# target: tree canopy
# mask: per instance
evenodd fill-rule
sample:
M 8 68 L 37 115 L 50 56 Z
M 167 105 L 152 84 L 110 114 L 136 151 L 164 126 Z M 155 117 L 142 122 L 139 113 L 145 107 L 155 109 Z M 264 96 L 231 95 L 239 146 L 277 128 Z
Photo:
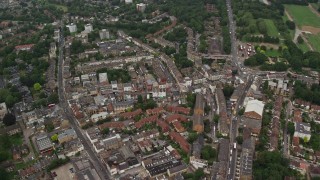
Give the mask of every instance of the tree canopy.
M 216 149 L 213 149 L 212 146 L 208 145 L 206 145 L 202 148 L 201 153 L 201 158 L 207 160 L 208 160 L 209 164 L 213 164 L 211 163 L 216 159 L 217 153 Z
M 16 121 L 16 117 L 12 114 L 11 113 L 7 113 L 4 117 L 3 119 L 3 123 L 7 126 L 14 125 Z
M 253 166 L 253 173 L 254 179 L 265 179 L 269 180 L 274 179 L 284 179 L 285 176 L 292 176 L 296 175 L 296 172 L 289 167 L 289 161 L 282 156 L 280 152 L 276 151 L 271 152 L 265 151 L 259 153 L 256 161 L 254 161 Z

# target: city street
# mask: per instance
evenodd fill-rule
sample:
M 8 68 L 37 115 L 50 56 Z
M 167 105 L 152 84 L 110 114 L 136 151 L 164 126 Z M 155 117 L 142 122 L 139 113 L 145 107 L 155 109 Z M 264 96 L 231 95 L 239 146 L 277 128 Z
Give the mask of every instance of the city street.
M 252 83 L 253 83 L 254 78 L 253 76 L 249 76 L 249 79 L 244 90 L 244 92 L 239 99 L 238 98 L 237 105 L 235 110 L 235 114 L 232 115 L 234 116 L 230 118 L 232 119 L 230 126 L 230 149 L 234 148 L 234 143 L 236 143 L 236 138 L 238 134 L 238 130 L 240 119 L 241 118 L 237 115 L 244 102 L 245 96 L 246 98 L 246 93 L 249 89 L 250 88 Z M 232 152 L 231 156 L 231 160 L 229 166 L 230 170 L 230 174 L 228 178 L 229 180 L 234 179 L 236 169 L 237 157 L 237 151 L 235 148 Z
M 65 96 L 64 88 L 63 73 L 63 65 L 64 57 L 63 53 L 64 43 L 63 28 L 60 28 L 61 31 L 60 36 L 59 48 L 58 69 L 58 90 L 60 105 L 64 110 L 64 116 L 69 120 L 70 124 L 76 132 L 77 135 L 83 145 L 85 150 L 86 150 L 92 163 L 101 179 L 111 179 L 111 175 L 110 174 L 104 165 L 103 165 L 99 159 L 94 153 L 90 147 L 92 146 L 86 140 L 84 136 L 81 132 L 80 127 L 77 125 L 77 121 L 69 107 L 67 100 Z M 63 24 L 60 26 L 63 27 Z

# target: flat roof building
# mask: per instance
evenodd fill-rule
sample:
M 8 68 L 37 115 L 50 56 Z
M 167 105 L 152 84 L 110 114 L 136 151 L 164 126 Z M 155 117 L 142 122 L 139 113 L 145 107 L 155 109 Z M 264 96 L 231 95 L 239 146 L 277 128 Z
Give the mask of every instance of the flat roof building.
M 38 149 L 40 153 L 43 153 L 53 150 L 53 144 L 48 136 L 44 135 L 42 136 L 40 136 L 36 138 L 36 142 Z
M 264 107 L 265 104 L 261 101 L 257 100 L 251 100 L 247 103 L 244 114 L 245 117 L 254 119 L 261 120 L 262 118 L 263 111 Z

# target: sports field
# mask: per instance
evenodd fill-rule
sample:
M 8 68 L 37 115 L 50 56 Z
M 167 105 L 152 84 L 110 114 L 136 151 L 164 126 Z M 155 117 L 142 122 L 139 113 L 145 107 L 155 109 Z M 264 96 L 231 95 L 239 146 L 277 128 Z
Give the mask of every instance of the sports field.
M 264 19 L 265 22 L 267 27 L 267 33 L 269 36 L 278 37 L 279 35 L 279 33 L 276 27 L 277 26 L 275 26 L 273 21 L 269 19 Z
M 299 27 L 304 26 L 311 26 L 320 28 L 320 17 L 319 17 L 310 10 L 308 6 L 290 5 L 285 5 L 285 7 L 288 12 L 295 22 Z

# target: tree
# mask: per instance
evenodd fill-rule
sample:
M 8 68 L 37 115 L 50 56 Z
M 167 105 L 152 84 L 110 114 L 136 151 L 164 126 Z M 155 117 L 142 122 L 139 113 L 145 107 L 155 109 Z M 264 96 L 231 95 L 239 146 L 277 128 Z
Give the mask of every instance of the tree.
M 50 104 L 54 104 L 59 103 L 59 97 L 57 93 L 52 93 L 52 95 L 51 93 L 47 99 L 48 103 Z
M 218 124 L 220 116 L 219 118 L 219 115 L 215 114 L 213 118 L 213 122 L 214 120 L 215 124 Z
M 192 143 L 197 140 L 198 136 L 199 135 L 195 132 L 190 132 L 188 136 L 188 139 L 187 139 L 189 143 Z
M 302 44 L 304 41 L 301 35 L 299 35 L 297 39 L 297 42 L 300 44 Z
M 57 142 L 58 140 L 58 134 L 55 134 L 51 136 L 51 140 L 54 142 Z
M 226 98 L 230 98 L 233 93 L 234 89 L 234 87 L 230 85 L 226 85 L 225 87 L 224 85 L 223 92 L 226 97 Z
M 54 130 L 54 126 L 52 122 L 48 122 L 50 123 L 45 124 L 45 129 L 46 127 L 47 132 L 52 132 Z
M 256 180 L 257 179 L 284 179 L 285 176 L 293 176 L 297 175 L 294 170 L 290 169 L 289 165 L 289 161 L 283 157 L 281 153 L 277 151 L 270 152 L 266 151 L 265 151 L 258 153 L 257 159 L 253 164 L 253 174 Z M 270 176 L 271 174 L 273 178 L 265 178 Z
M 85 48 L 80 40 L 73 40 L 72 45 L 71 43 L 70 49 L 72 54 L 77 54 L 81 53 L 85 51 Z
M 143 103 L 143 99 L 142 95 L 139 94 L 138 97 L 138 103 L 142 103 L 141 104 Z
M 3 168 L 0 168 L 0 176 L 2 180 L 10 180 L 11 179 L 8 172 Z
M 4 117 L 3 119 L 3 123 L 7 126 L 14 125 L 16 121 L 16 117 L 12 114 L 11 113 L 7 113 Z
M 6 105 L 9 107 L 13 107 L 13 105 L 14 105 L 16 101 L 15 97 L 11 96 L 13 95 L 8 95 L 5 100 Z
M 208 114 L 209 113 L 211 109 L 210 106 L 206 104 L 204 108 L 205 115 L 206 114 Z
M 211 129 L 210 121 L 207 119 L 205 120 L 204 121 L 204 129 L 205 133 L 210 133 Z
M 41 83 L 35 83 L 33 86 L 34 90 L 36 91 L 40 91 L 42 87 L 40 84 Z
M 259 20 L 257 24 L 259 32 L 262 34 L 267 34 L 267 26 L 264 20 L 260 20 L 260 22 Z
M 295 28 L 295 23 L 292 21 L 288 20 L 287 19 L 286 24 L 290 30 L 294 30 Z
M 236 139 L 237 143 L 241 145 L 243 142 L 243 137 L 241 136 L 237 136 Z
M 238 115 L 242 116 L 244 113 L 245 112 L 245 108 L 241 108 L 238 113 Z
M 105 128 L 100 132 L 105 135 L 109 134 L 110 131 L 109 128 Z
M 214 150 L 210 145 L 206 145 L 202 148 L 201 153 L 201 158 L 209 161 L 213 161 L 216 157 L 217 156 L 217 152 L 215 148 Z
M 194 172 L 194 178 L 193 179 L 199 180 L 200 178 L 201 180 L 204 175 L 204 173 L 203 169 L 200 168 L 198 169 Z
M 288 122 L 287 127 L 287 131 L 291 136 L 292 137 L 293 136 L 295 131 L 295 127 L 293 122 Z

